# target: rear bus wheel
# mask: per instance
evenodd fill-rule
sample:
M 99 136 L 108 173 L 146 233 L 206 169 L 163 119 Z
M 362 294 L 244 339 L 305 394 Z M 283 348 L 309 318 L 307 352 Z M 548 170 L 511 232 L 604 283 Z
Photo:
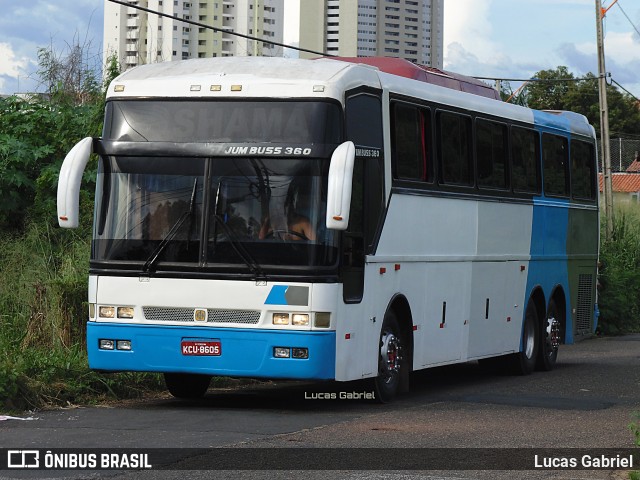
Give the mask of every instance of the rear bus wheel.
M 166 386 L 172 396 L 181 399 L 193 399 L 202 398 L 207 391 L 212 377 L 208 375 L 177 373 L 165 373 L 164 376 Z
M 560 322 L 562 317 L 554 299 L 550 300 L 546 318 L 541 327 L 540 334 L 540 348 L 536 367 L 538 370 L 549 371 L 553 369 L 557 361 L 558 349 L 561 338 L 561 326 Z
M 403 345 L 400 333 L 400 329 L 394 311 L 389 311 L 385 316 L 382 327 L 380 336 L 378 352 L 378 375 L 374 381 L 374 386 L 377 400 L 383 403 L 391 402 L 398 392 L 401 382 L 401 376 L 403 369 L 407 367 L 403 357 Z
M 521 351 L 513 354 L 510 359 L 514 374 L 525 375 L 532 373 L 536 365 L 539 346 L 539 335 L 537 310 L 534 302 L 530 300 L 526 308 L 521 340 L 522 346 Z

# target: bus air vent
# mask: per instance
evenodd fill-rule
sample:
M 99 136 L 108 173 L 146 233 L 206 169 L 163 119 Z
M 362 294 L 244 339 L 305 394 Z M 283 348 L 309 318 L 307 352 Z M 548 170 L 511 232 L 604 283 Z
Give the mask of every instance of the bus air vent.
M 577 333 L 589 333 L 592 329 L 592 299 L 593 275 L 589 274 L 579 274 L 577 306 L 576 325 Z
M 143 309 L 144 316 L 146 320 L 166 322 L 190 322 L 194 323 L 194 308 L 160 307 L 145 306 Z M 208 309 L 208 323 L 229 323 L 252 324 L 258 324 L 260 317 L 260 311 L 248 310 L 212 309 Z

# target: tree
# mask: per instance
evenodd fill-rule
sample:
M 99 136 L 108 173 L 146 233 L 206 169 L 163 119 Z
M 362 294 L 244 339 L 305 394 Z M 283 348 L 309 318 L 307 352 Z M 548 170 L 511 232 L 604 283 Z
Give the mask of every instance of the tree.
M 599 99 L 597 77 L 590 72 L 582 77 L 575 77 L 565 66 L 560 66 L 553 70 L 544 70 L 536 73 L 534 77 L 545 81 L 528 83 L 527 104 L 530 108 L 554 110 L 567 110 L 576 112 L 585 116 L 599 133 L 600 118 Z M 640 109 L 637 101 L 634 97 L 622 92 L 613 85 L 607 85 L 610 131 L 619 134 L 638 134 L 640 130 Z
M 508 81 L 502 81 L 500 85 L 500 95 L 502 100 L 506 102 L 507 101 L 512 104 L 523 106 L 526 106 L 526 97 L 523 93 L 522 87 L 514 91 Z
M 46 91 L 46 95 L 33 95 L 27 99 L 12 97 L 0 100 L 0 203 L 3 207 L 0 213 L 0 227 L 19 230 L 24 228 L 26 216 L 46 218 L 51 222 L 55 221 L 55 204 L 58 174 L 64 157 L 73 145 L 84 136 L 97 136 L 101 133 L 104 108 L 104 96 L 99 71 L 88 63 L 89 56 L 85 49 L 76 44 L 63 52 L 55 52 L 52 47 L 39 49 L 39 78 Z M 91 189 L 96 168 L 89 168 L 86 175 L 85 194 Z M 108 71 L 114 74 L 116 70 L 113 65 Z
M 573 81 L 566 81 L 575 79 L 573 74 L 564 66 L 559 66 L 555 69 L 551 70 L 543 70 L 536 73 L 527 87 L 527 102 L 529 107 L 540 110 L 565 110 L 565 99 L 571 88 L 573 88 Z
M 96 58 L 91 51 L 91 44 L 87 41 L 81 45 L 79 41 L 77 33 L 73 43 L 67 46 L 66 50 L 60 51 L 55 50 L 52 46 L 38 48 L 38 76 L 46 92 L 53 101 L 61 101 L 70 102 L 76 105 L 96 100 L 101 94 L 100 69 L 101 65 L 91 60 Z

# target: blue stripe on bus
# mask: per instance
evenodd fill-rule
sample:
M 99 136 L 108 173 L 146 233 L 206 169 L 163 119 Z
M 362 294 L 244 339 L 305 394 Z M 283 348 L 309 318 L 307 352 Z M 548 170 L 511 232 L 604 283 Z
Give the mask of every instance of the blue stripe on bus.
M 569 286 L 567 252 L 568 218 L 569 212 L 568 205 L 560 205 L 564 203 L 568 204 L 568 201 L 553 200 L 552 203 L 558 206 L 551 206 L 548 200 L 534 198 L 532 234 L 530 251 L 531 259 L 529 263 L 526 292 L 529 296 L 537 286 L 541 287 L 545 296 L 545 301 L 547 305 L 555 287 L 561 285 L 567 299 L 567 308 L 569 311 Z M 565 337 L 565 344 L 573 343 L 573 326 L 568 322 Z M 571 321 L 571 316 L 568 310 L 564 316 Z M 546 316 L 546 312 L 538 313 Z M 528 296 L 524 301 L 528 301 Z
M 190 327 L 154 325 L 114 324 L 87 322 L 87 345 L 90 369 L 118 371 L 177 372 L 240 377 L 298 379 L 331 380 L 335 378 L 336 339 L 335 332 L 283 331 L 248 329 Z M 221 344 L 221 356 L 188 356 L 181 353 L 181 339 L 201 339 L 218 340 Z M 273 347 L 296 347 L 309 349 L 309 359 L 273 358 Z M 98 349 L 99 339 L 131 340 L 132 351 L 104 350 Z
M 544 127 L 548 128 L 559 129 L 568 134 L 571 132 L 571 119 L 564 115 L 554 114 L 542 111 L 533 110 L 534 125 L 538 127 Z
M 265 301 L 265 305 L 277 305 L 300 306 L 309 306 L 309 286 L 303 286 L 273 285 Z
M 567 301 L 565 316 L 567 323 L 565 331 L 565 343 L 569 344 L 573 343 L 573 327 L 571 319 L 567 244 L 569 221 L 569 199 L 547 198 L 534 198 L 532 234 L 530 250 L 531 260 L 529 266 L 526 290 L 528 297 L 538 285 L 544 293 L 546 307 L 556 286 L 561 285 Z M 570 141 L 572 126 L 577 121 L 569 115 L 561 115 L 533 110 L 534 124 L 540 133 L 553 129 L 562 131 Z M 541 180 L 544 185 L 544 171 Z M 546 316 L 546 311 L 538 313 Z
M 288 305 L 287 300 L 285 295 L 288 288 L 288 285 L 273 285 L 270 292 L 265 302 L 265 305 Z

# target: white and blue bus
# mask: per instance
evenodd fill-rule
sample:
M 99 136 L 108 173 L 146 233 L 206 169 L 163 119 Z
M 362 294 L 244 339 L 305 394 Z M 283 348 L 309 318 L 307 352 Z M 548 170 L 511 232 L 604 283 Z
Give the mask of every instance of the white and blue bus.
M 344 381 L 371 379 L 377 399 L 386 401 L 409 386 L 409 372 L 446 364 L 496 358 L 523 374 L 554 367 L 559 345 L 593 332 L 597 323 L 596 280 L 599 237 L 594 130 L 583 116 L 567 112 L 542 112 L 507 104 L 490 95 L 467 93 L 483 88 L 436 71 L 429 72 L 400 60 L 348 60 L 329 59 L 303 60 L 247 57 L 202 59 L 146 65 L 121 74 L 108 88 L 103 137 L 82 139 L 69 153 L 60 172 L 57 213 L 62 228 L 78 225 L 78 195 L 82 174 L 92 152 L 99 156 L 88 292 L 87 347 L 90 367 L 97 370 L 163 372 L 170 392 L 181 399 L 203 396 L 212 376 Z

